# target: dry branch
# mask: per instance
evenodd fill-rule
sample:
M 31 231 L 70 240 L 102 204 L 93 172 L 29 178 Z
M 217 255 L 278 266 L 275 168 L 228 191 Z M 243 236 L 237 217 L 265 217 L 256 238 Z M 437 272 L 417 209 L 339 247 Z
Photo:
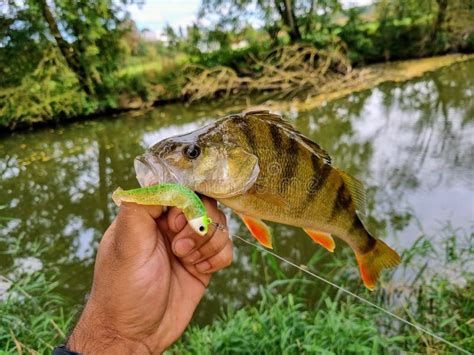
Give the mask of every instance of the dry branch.
M 251 56 L 251 59 L 257 67 L 261 68 L 260 72 L 247 76 L 238 76 L 234 70 L 228 67 L 220 66 L 209 69 L 201 66 L 189 66 L 185 69 L 186 83 L 182 93 L 192 101 L 215 96 L 219 94 L 229 95 L 238 92 L 271 91 L 278 91 L 279 98 L 293 97 L 310 91 L 317 93 L 324 89 L 346 80 L 351 77 L 351 67 L 349 61 L 341 49 L 325 50 L 319 50 L 311 46 L 297 45 L 279 47 L 270 52 L 265 58 L 261 59 Z

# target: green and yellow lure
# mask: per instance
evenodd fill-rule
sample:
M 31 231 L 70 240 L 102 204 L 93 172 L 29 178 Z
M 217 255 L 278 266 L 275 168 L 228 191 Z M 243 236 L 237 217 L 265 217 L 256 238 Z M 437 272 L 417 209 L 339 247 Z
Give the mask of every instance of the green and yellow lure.
M 199 197 L 191 190 L 179 184 L 167 183 L 128 190 L 124 190 L 119 187 L 113 193 L 112 198 L 116 205 L 120 206 L 122 202 L 130 202 L 142 205 L 159 205 L 176 207 L 183 211 L 185 217 L 190 225 L 197 234 L 203 236 L 207 234 L 209 226 L 213 221 L 207 215 L 204 205 Z

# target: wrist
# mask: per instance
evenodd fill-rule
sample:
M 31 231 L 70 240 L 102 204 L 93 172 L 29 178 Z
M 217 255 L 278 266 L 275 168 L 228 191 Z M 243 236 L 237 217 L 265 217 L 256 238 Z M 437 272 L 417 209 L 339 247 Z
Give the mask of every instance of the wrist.
M 108 326 L 105 322 L 95 318 L 90 317 L 86 308 L 78 321 L 67 341 L 65 347 L 70 351 L 81 353 L 86 355 L 99 353 L 104 354 L 152 354 L 151 350 L 143 343 L 124 337 L 112 327 Z

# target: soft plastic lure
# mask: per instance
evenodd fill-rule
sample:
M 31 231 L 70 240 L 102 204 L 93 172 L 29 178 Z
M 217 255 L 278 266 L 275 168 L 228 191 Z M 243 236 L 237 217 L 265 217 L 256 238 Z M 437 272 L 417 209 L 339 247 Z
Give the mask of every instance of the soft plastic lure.
M 188 222 L 195 232 L 202 236 L 207 234 L 209 225 L 213 222 L 208 216 L 205 208 L 200 198 L 191 190 L 179 184 L 167 183 L 152 186 L 128 190 L 124 190 L 119 187 L 113 193 L 112 198 L 118 207 L 123 202 L 130 202 L 142 205 L 152 205 L 173 206 L 182 210 Z

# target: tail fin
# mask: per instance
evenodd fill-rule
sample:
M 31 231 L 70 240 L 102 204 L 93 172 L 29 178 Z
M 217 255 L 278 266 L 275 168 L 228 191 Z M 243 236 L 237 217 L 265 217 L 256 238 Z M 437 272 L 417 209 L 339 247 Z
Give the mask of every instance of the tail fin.
M 376 244 L 372 250 L 362 255 L 356 254 L 356 257 L 359 265 L 361 276 L 365 286 L 370 290 L 373 290 L 378 279 L 382 269 L 394 267 L 400 263 L 401 259 L 397 252 L 392 249 L 380 240 L 376 240 Z

